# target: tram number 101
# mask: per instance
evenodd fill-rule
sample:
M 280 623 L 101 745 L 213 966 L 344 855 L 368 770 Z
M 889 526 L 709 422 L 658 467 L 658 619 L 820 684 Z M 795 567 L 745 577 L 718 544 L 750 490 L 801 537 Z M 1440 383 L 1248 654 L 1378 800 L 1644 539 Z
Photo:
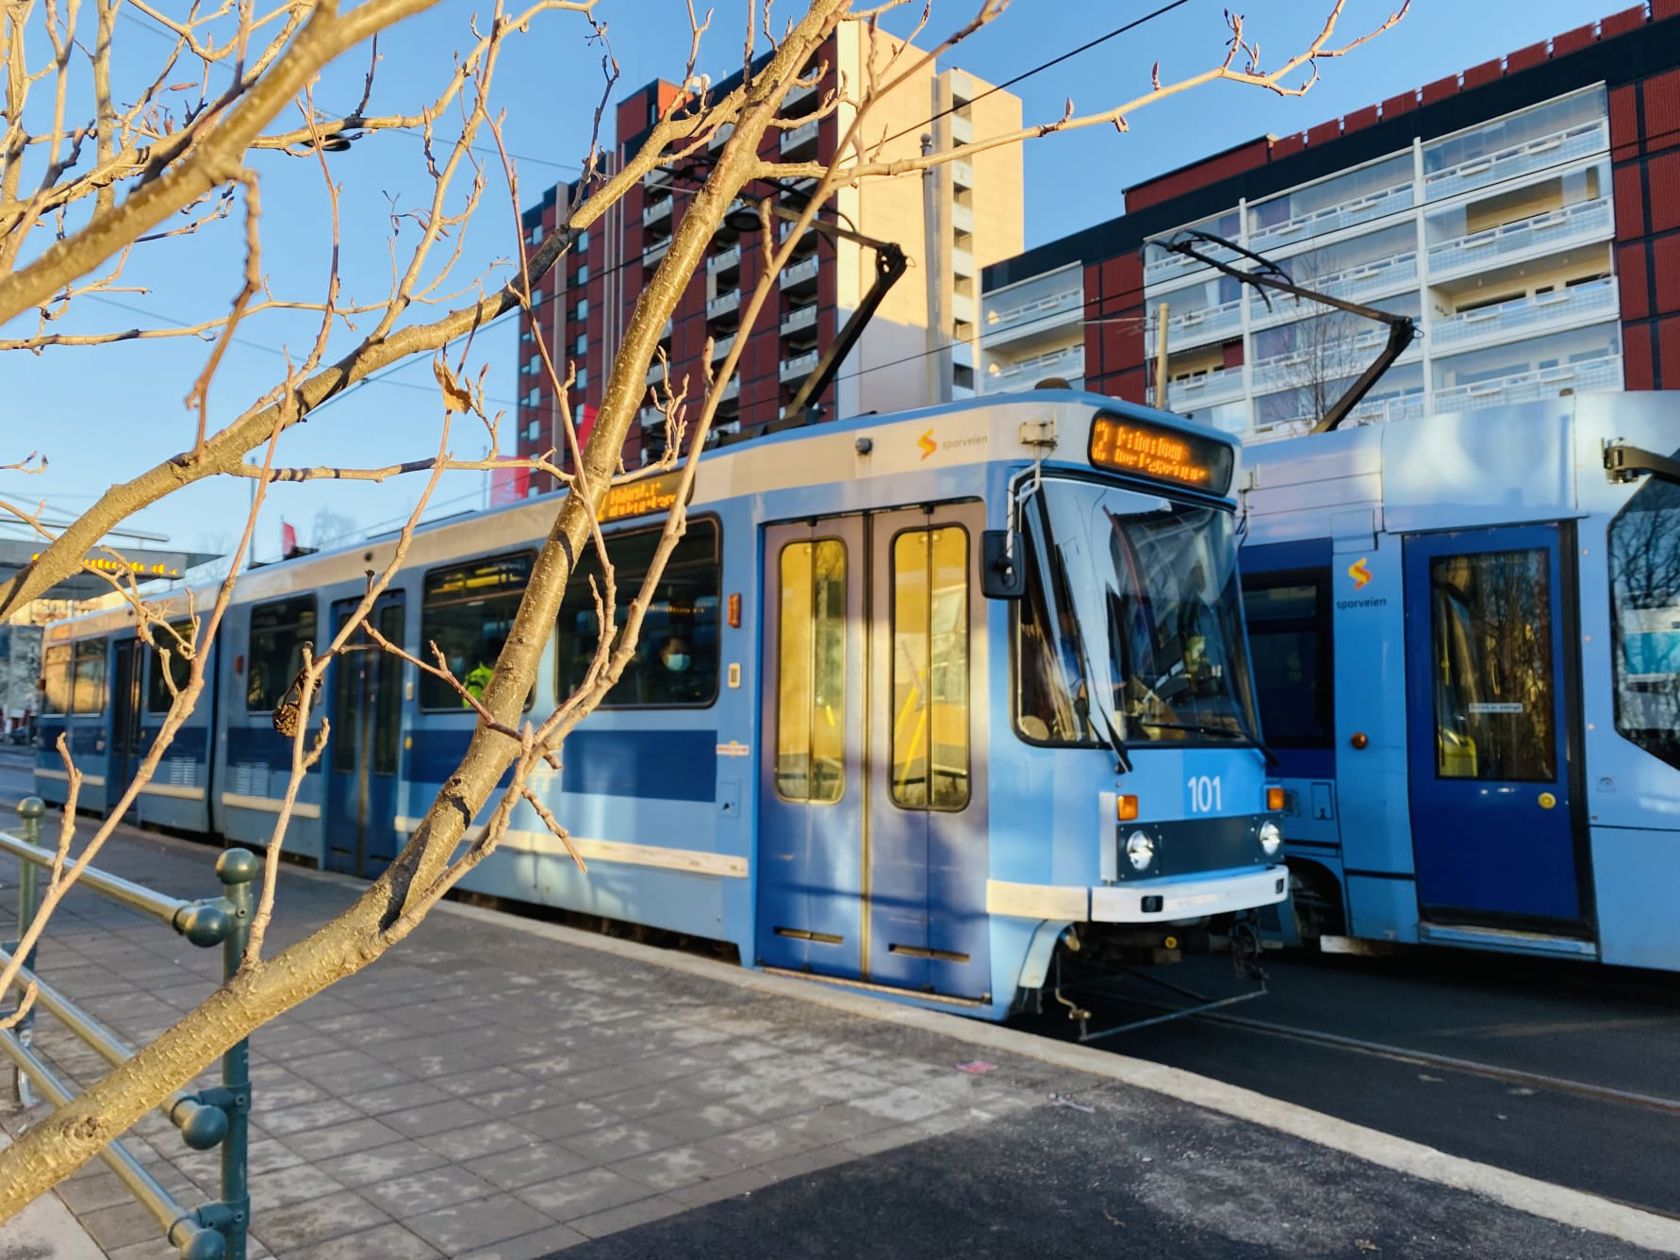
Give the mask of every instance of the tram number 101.
M 1189 777 L 1186 782 L 1189 796 L 1189 808 L 1192 813 L 1212 813 L 1222 809 L 1222 782 L 1221 777 L 1202 775 Z

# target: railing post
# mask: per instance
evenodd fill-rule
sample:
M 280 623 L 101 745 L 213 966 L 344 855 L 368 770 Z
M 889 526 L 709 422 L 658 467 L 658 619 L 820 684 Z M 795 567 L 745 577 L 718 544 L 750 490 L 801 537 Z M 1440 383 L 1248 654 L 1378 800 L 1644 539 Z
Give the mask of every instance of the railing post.
M 232 1214 L 226 1231 L 228 1260 L 246 1260 L 250 1207 L 248 1185 L 248 1126 L 251 1107 L 251 1086 L 249 1072 L 249 1038 L 230 1047 L 223 1057 L 223 1088 L 232 1096 L 228 1109 L 228 1131 L 221 1145 L 222 1205 Z M 223 942 L 225 980 L 231 980 L 241 967 L 248 942 L 254 909 L 253 886 L 260 865 L 254 853 L 244 849 L 229 849 L 217 860 L 216 873 L 223 884 L 232 924 Z
M 38 912 L 40 903 L 39 879 L 40 869 L 33 863 L 20 861 L 17 930 L 19 942 L 26 936 Z M 41 820 L 45 812 L 45 805 L 41 798 L 30 795 L 19 802 L 17 808 L 24 841 L 39 846 Z M 35 1101 L 32 1086 L 26 1074 L 20 1068 L 15 1071 L 15 1094 L 20 1104 L 31 1107 Z M 20 1045 L 31 1047 L 35 1014 L 33 1006 L 18 1024 L 15 1031 Z M 35 950 L 31 949 L 21 964 L 32 972 L 36 971 L 37 962 Z

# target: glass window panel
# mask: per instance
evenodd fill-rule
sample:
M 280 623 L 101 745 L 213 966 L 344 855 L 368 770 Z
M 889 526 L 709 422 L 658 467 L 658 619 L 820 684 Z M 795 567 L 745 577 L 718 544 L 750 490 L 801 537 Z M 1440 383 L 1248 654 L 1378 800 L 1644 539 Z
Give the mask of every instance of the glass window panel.
M 246 690 L 247 709 L 252 712 L 272 711 L 285 696 L 303 666 L 303 648 L 305 644 L 313 645 L 316 635 L 316 611 L 313 595 L 255 606 L 251 613 Z
M 106 660 L 106 647 L 104 639 L 78 643 L 75 647 L 72 711 L 79 714 L 100 712 L 102 708 Z
M 432 660 L 430 646 L 435 643 L 455 677 L 473 696 L 481 696 L 492 678 L 494 666 L 506 642 L 530 576 L 532 557 L 527 553 L 485 559 L 454 568 L 432 571 L 425 579 L 421 622 L 422 652 Z M 421 676 L 420 696 L 422 708 L 436 710 L 471 709 L 451 684 L 428 673 Z
M 1556 778 L 1551 612 L 1548 551 L 1535 549 L 1433 558 L 1430 563 L 1433 691 L 1437 732 L 1437 774 L 1443 778 L 1506 781 L 1550 781 Z
M 156 648 L 150 653 L 151 659 L 148 676 L 146 710 L 153 713 L 166 713 L 173 700 L 173 695 L 165 680 L 165 668 L 178 689 L 184 688 L 189 678 L 191 667 L 179 648 L 176 636 L 182 641 L 191 642 L 192 627 L 189 621 L 171 623 L 175 635 L 160 627 L 154 627 L 152 633 Z M 167 668 L 164 659 L 164 651 L 168 654 Z
M 400 659 L 377 648 L 373 653 L 376 672 L 373 772 L 379 775 L 396 774 L 399 753 L 401 710 L 401 684 L 404 667 Z M 389 642 L 402 645 L 404 632 L 404 609 L 398 604 L 388 604 L 378 611 L 378 630 Z
M 719 681 L 719 595 L 718 530 L 714 520 L 695 520 L 677 544 L 652 595 L 633 656 L 600 707 L 706 707 L 716 700 Z M 601 637 L 595 593 L 605 594 L 597 552 L 591 547 L 580 560 L 562 603 L 557 626 L 557 685 L 560 696 L 572 694 L 585 680 Z M 608 549 L 614 572 L 616 606 L 613 612 L 614 629 L 623 627 L 629 604 L 642 586 L 660 536 L 659 529 L 646 529 L 609 536 Z
M 907 808 L 962 809 L 969 796 L 968 597 L 967 533 L 960 526 L 902 532 L 893 542 L 891 791 L 894 803 Z
M 1243 595 L 1264 738 L 1279 747 L 1330 747 L 1334 720 L 1331 711 L 1332 681 L 1328 643 L 1321 614 L 1324 588 L 1320 581 L 1306 580 L 1245 588 Z
M 1616 727 L 1624 737 L 1672 766 L 1680 767 L 1680 487 L 1651 477 L 1612 522 L 1609 533 Z
M 60 645 L 47 648 L 44 654 L 42 701 L 42 713 L 47 714 L 63 714 L 69 711 L 71 687 L 71 662 L 74 649 L 69 645 Z
M 333 666 L 334 681 L 333 729 L 330 737 L 331 764 L 334 771 L 347 773 L 355 770 L 359 740 L 358 720 L 362 690 L 362 673 L 371 651 L 365 636 L 358 633 L 339 656 Z
M 838 801 L 843 793 L 845 769 L 845 638 L 846 560 L 844 544 L 835 538 L 790 544 L 781 554 L 777 752 L 776 775 L 778 792 L 787 799 L 820 802 Z

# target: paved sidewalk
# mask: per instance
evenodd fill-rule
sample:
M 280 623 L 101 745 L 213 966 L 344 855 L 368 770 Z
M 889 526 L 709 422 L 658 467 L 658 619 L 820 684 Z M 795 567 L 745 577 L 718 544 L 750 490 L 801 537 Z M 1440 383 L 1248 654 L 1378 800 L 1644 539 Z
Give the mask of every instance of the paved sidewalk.
M 804 986 L 505 916 L 445 907 L 385 959 L 260 1032 L 254 1037 L 253 1256 L 284 1260 L 584 1257 L 1006 1257 L 1032 1254 L 1209 1256 L 1627 1257 L 1654 1253 L 1524 1212 L 1473 1191 L 1475 1167 L 1411 1148 L 1413 1175 L 1361 1159 L 1362 1130 L 1285 1107 L 1289 1123 L 1258 1124 L 1110 1078 L 1092 1051 L 1037 1044 L 1020 1035 L 843 999 L 800 1000 Z M 74 894 L 42 951 L 42 975 L 132 1039 L 145 1038 L 184 1011 L 217 980 L 219 959 L 100 899 Z M 96 1163 L 61 1187 L 62 1197 L 113 1260 L 159 1260 L 173 1254 L 111 1175 Z M 214 894 L 211 849 L 123 828 L 100 865 L 182 896 Z M 190 1154 L 166 1121 L 150 1116 L 130 1136 L 132 1148 L 186 1203 L 216 1194 L 216 1154 Z M 275 950 L 350 902 L 355 890 L 342 882 L 288 869 L 271 938 Z M 93 1080 L 99 1065 L 44 1017 L 38 1041 L 75 1077 Z M 12 908 L 15 867 L 0 858 L 0 933 Z M 1649 1239 L 1663 1244 L 1662 1222 L 1604 1204 L 1609 1217 L 1653 1222 Z

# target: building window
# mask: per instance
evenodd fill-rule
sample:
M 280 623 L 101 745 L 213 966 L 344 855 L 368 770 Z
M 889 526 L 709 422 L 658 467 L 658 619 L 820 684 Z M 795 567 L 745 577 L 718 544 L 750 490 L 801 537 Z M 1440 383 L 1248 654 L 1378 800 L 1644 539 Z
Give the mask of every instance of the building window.
M 522 372 L 527 375 L 534 375 L 541 371 L 542 365 L 541 357 L 537 355 L 533 355 L 526 358 L 522 366 Z
M 704 519 L 690 521 L 686 532 L 673 551 L 648 607 L 634 655 L 602 702 L 601 708 L 676 707 L 708 707 L 718 694 L 720 553 L 717 522 Z M 581 559 L 561 607 L 556 630 L 557 690 L 561 696 L 572 694 L 585 681 L 601 638 L 594 593 L 601 583 L 599 557 L 592 547 Z M 623 626 L 630 601 L 640 590 L 661 532 L 652 528 L 609 536 L 607 546 L 615 583 L 614 628 Z
M 590 232 L 586 229 L 578 233 L 576 240 L 575 247 L 580 253 L 588 250 L 590 242 Z
M 75 647 L 73 670 L 72 712 L 80 714 L 96 714 L 102 710 L 106 660 L 106 640 L 99 639 L 78 643 Z
M 526 326 L 521 332 L 519 338 L 520 344 L 532 344 L 535 340 L 534 330 Z
M 1334 741 L 1332 640 L 1328 626 L 1327 576 L 1322 570 L 1309 573 L 1261 574 L 1244 584 L 1243 598 L 1264 735 L 1269 744 L 1281 747 L 1329 748 Z
M 587 350 L 589 342 L 587 333 L 579 333 L 574 342 L 574 354 L 579 355 L 584 354 Z
M 481 698 L 492 676 L 493 668 L 509 636 L 515 616 L 530 577 L 532 558 L 530 552 L 478 560 L 469 564 L 431 572 L 425 577 L 421 621 L 421 642 L 438 646 L 455 677 L 472 696 Z M 422 674 L 420 696 L 422 709 L 459 711 L 470 707 L 453 685 L 430 674 Z
M 189 679 L 191 666 L 180 651 L 175 634 L 181 641 L 192 642 L 192 627 L 190 621 L 172 622 L 173 636 L 166 630 L 154 628 L 152 632 L 156 647 L 151 653 L 151 664 L 148 679 L 146 710 L 155 714 L 166 712 L 173 702 L 174 696 L 165 677 L 165 668 L 175 685 L 176 692 L 185 687 Z M 168 665 L 164 660 L 164 652 L 168 652 Z
M 968 534 L 962 527 L 905 530 L 894 539 L 892 549 L 892 721 L 890 733 L 891 793 L 894 803 L 905 809 L 961 810 L 969 799 Z
M 576 373 L 575 388 L 579 391 L 586 389 L 588 382 L 588 373 L 586 368 L 579 368 Z
M 286 696 L 303 667 L 303 650 L 306 645 L 313 647 L 316 634 L 317 617 L 314 596 L 303 596 L 255 606 L 251 613 L 247 658 L 246 705 L 249 712 L 273 711 Z
M 46 716 L 68 713 L 70 696 L 70 678 L 73 649 L 69 644 L 46 648 L 42 672 L 43 683 L 41 712 Z
M 534 246 L 540 244 L 544 235 L 544 230 L 540 223 L 531 226 L 527 238 L 527 243 Z
M 539 287 L 533 290 L 531 296 L 531 303 L 533 307 L 538 307 L 544 302 L 544 291 Z
M 846 557 L 844 543 L 838 538 L 788 544 L 782 550 L 779 563 L 779 617 L 777 737 L 775 775 L 777 792 L 786 800 L 831 803 L 841 798 L 845 779 L 846 717 Z
M 523 403 L 526 407 L 534 408 L 540 405 L 542 398 L 540 391 L 536 387 L 532 387 L 522 399 Z
M 589 307 L 588 300 L 584 298 L 578 301 L 572 313 L 572 318 L 574 321 L 581 322 L 587 318 Z
M 1625 738 L 1671 766 L 1680 767 L 1680 486 L 1651 477 L 1611 522 L 1609 539 L 1616 729 Z
M 534 442 L 538 440 L 541 432 L 541 421 L 533 419 L 527 425 L 525 434 L 527 442 Z
M 575 282 L 579 285 L 587 284 L 589 277 L 589 269 L 587 264 L 581 264 L 577 269 L 575 278 Z

